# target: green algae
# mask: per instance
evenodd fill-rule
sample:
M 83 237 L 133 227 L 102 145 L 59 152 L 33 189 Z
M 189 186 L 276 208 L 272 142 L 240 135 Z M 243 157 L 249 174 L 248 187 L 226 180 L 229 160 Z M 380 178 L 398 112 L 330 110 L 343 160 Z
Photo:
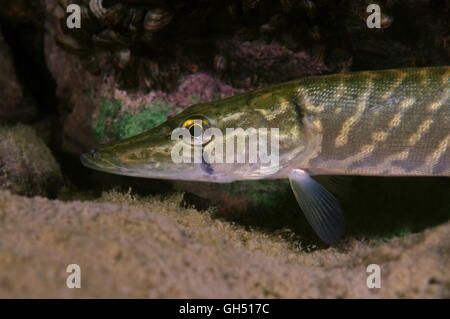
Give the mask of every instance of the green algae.
M 93 128 L 96 142 L 99 143 L 122 139 L 136 135 L 152 128 L 164 122 L 168 116 L 174 109 L 173 105 L 160 99 L 156 99 L 150 103 L 140 105 L 136 111 L 130 110 L 122 111 L 122 100 L 111 98 L 104 96 L 101 100 L 99 108 L 99 115 L 94 119 Z
M 95 133 L 96 142 L 101 142 L 110 136 L 113 132 L 108 122 L 117 118 L 121 107 L 121 101 L 114 99 L 108 99 L 107 97 L 103 97 L 100 104 L 99 111 L 99 116 L 96 122 L 94 123 L 93 127 L 94 135 Z
M 138 112 L 134 113 L 130 111 L 125 112 L 120 118 L 121 119 L 113 123 L 114 133 L 119 139 L 122 139 L 136 135 L 152 128 L 164 122 L 169 114 L 173 106 L 161 100 L 156 100 L 149 104 L 140 106 Z

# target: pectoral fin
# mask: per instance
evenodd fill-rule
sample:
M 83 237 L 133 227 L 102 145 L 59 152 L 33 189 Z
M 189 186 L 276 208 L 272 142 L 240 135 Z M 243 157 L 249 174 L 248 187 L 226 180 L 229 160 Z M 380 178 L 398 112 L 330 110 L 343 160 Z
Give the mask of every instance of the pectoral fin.
M 330 245 L 342 236 L 345 230 L 345 217 L 343 214 L 342 209 L 337 199 L 326 189 L 302 170 L 294 170 L 289 173 L 289 179 L 291 186 L 296 198 L 308 221 L 319 237 L 326 243 Z

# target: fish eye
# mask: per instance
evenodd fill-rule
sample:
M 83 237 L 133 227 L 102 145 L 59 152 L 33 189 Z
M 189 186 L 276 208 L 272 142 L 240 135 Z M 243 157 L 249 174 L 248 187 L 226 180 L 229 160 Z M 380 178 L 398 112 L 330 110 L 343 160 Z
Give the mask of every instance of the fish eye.
M 207 129 L 211 127 L 210 123 L 207 119 L 198 117 L 200 118 L 192 118 L 187 120 L 183 123 L 182 127 L 187 129 L 189 132 L 191 136 L 191 142 L 194 144 L 206 144 L 211 139 L 211 135 L 209 137 L 204 134 Z
M 193 138 L 199 138 L 203 133 L 203 128 L 202 126 L 197 124 L 190 125 L 189 132 Z

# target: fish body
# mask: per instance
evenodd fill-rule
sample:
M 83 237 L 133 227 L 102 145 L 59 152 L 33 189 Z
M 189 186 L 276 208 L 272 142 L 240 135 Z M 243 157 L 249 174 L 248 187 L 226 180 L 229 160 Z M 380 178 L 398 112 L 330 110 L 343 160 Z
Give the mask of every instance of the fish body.
M 371 71 L 311 77 L 285 83 L 210 103 L 194 105 L 157 127 L 139 135 L 106 145 L 81 157 L 82 162 L 88 167 L 112 173 L 152 178 L 220 182 L 231 182 L 236 180 L 288 178 L 297 199 L 308 220 L 321 239 L 330 244 L 341 236 L 345 228 L 345 219 L 336 198 L 314 179 L 311 175 L 436 176 L 450 176 L 450 155 L 448 149 L 450 134 L 449 78 L 450 67 L 437 67 Z M 249 133 L 253 129 L 269 140 L 276 135 L 277 140 L 276 147 L 271 144 L 271 155 L 276 155 L 276 169 L 260 158 L 255 161 L 248 161 L 252 143 Z M 200 147 L 203 152 L 202 160 L 196 162 L 174 161 L 174 149 L 180 149 L 187 144 Z M 233 160 L 243 154 L 244 161 L 209 161 L 208 156 L 225 157 L 231 153 Z M 190 135 L 190 139 L 174 139 L 173 131 L 183 127 Z M 238 146 L 239 136 L 247 142 L 242 150 Z M 205 136 L 213 129 L 219 130 L 222 134 Z M 261 147 L 261 140 L 254 139 L 258 143 L 258 151 Z M 233 145 L 230 150 L 222 145 Z
M 448 67 L 361 72 L 345 75 L 335 75 L 323 77 L 321 82 L 317 78 L 304 80 L 300 86 L 297 103 L 301 106 L 305 121 L 311 124 L 311 129 L 319 139 L 313 149 L 298 166 L 314 173 L 389 176 L 449 176 L 450 172 L 448 147 L 450 136 L 450 116 L 448 79 L 450 72 Z

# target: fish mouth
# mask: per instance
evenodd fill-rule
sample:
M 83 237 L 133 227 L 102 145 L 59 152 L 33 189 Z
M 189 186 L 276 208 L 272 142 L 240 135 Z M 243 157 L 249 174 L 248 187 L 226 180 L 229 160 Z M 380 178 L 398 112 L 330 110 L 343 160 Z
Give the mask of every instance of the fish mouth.
M 131 168 L 122 167 L 110 162 L 105 163 L 105 161 L 99 162 L 95 159 L 92 150 L 91 152 L 82 154 L 80 157 L 80 159 L 83 165 L 91 169 L 108 173 L 119 175 L 139 177 L 153 178 L 158 179 L 179 179 L 175 176 L 171 176 L 168 172 L 162 173 L 152 170 L 147 170 Z
M 83 165 L 88 168 L 107 173 L 119 175 L 155 179 L 187 181 L 209 182 L 216 183 L 229 183 L 238 180 L 256 180 L 261 178 L 261 175 L 247 175 L 246 178 L 238 177 L 227 172 L 217 171 L 209 164 L 204 161 L 201 163 L 192 163 L 178 164 L 162 162 L 157 163 L 150 161 L 146 163 L 133 164 L 129 164 L 121 162 L 118 157 L 108 152 L 92 150 L 88 152 L 80 155 L 80 160 Z
M 151 175 L 149 170 L 145 170 L 124 167 L 114 163 L 114 159 L 102 153 L 100 153 L 92 149 L 89 153 L 85 153 L 80 156 L 81 163 L 86 167 L 99 171 L 113 174 L 129 176 L 146 177 L 158 178 L 155 171 L 151 171 Z
M 115 165 L 111 162 L 107 163 L 103 162 L 99 162 L 96 158 L 98 153 L 94 150 L 92 150 L 88 152 L 90 153 L 85 153 L 80 155 L 80 160 L 81 162 L 84 166 L 95 170 L 102 171 L 110 173 L 118 173 L 119 169 L 121 168 Z
M 145 178 L 173 180 L 203 181 L 212 182 L 230 182 L 234 180 L 227 180 L 226 176 L 219 175 L 215 176 L 211 171 L 212 169 L 203 163 L 199 164 L 192 164 L 181 167 L 175 168 L 166 167 L 166 170 L 162 167 L 125 167 L 115 162 L 114 157 L 98 151 L 92 150 L 87 153 L 81 154 L 80 159 L 81 163 L 86 167 L 99 171 L 118 175 L 131 176 Z

